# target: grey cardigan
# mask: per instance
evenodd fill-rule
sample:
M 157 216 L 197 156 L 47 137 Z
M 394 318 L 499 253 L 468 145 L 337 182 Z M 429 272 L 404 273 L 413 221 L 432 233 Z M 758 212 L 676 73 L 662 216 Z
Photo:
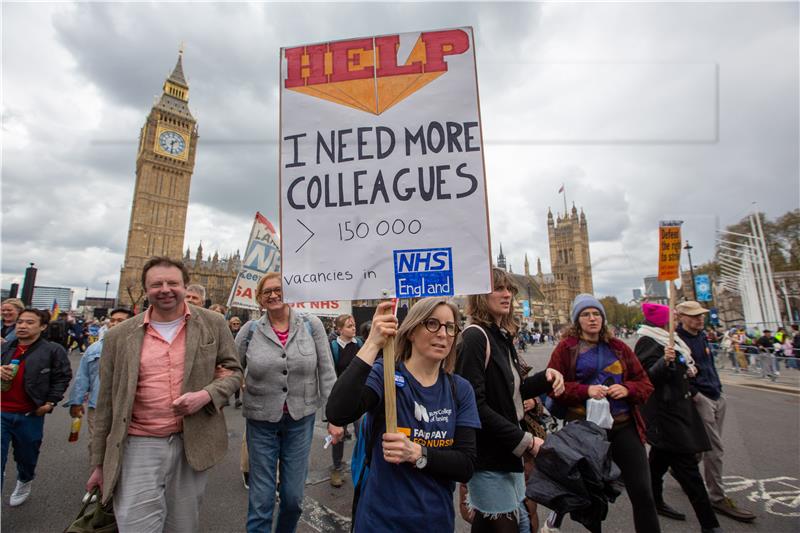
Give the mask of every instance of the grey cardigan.
M 286 345 L 282 346 L 273 330 L 266 313 L 258 320 L 249 344 L 244 352 L 252 320 L 241 328 L 235 340 L 239 352 L 243 357 L 242 365 L 246 365 L 245 387 L 242 413 L 245 418 L 262 421 L 278 422 L 283 414 L 283 404 L 287 405 L 290 416 L 296 420 L 312 414 L 325 404 L 336 379 L 332 357 L 325 329 L 319 318 L 290 309 L 289 334 Z

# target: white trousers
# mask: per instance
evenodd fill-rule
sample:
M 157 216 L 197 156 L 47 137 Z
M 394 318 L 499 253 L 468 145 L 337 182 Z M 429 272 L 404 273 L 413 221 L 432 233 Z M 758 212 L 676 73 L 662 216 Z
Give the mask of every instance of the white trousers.
M 114 492 L 114 509 L 119 533 L 193 533 L 199 531 L 199 512 L 207 481 L 207 472 L 196 472 L 188 463 L 184 453 L 181 433 L 165 438 L 129 436 L 124 451 L 120 476 Z

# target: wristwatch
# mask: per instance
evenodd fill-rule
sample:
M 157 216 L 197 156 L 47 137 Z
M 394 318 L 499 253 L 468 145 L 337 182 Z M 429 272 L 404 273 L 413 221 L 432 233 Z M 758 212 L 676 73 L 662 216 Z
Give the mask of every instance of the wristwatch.
M 421 456 L 416 460 L 415 465 L 416 469 L 422 469 L 426 467 L 427 463 L 427 449 L 425 446 L 421 446 Z

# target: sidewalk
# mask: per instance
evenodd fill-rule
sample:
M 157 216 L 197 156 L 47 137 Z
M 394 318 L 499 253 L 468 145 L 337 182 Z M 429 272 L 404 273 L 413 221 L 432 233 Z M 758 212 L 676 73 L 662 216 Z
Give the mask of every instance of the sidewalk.
M 740 371 L 738 374 L 729 368 L 718 368 L 720 379 L 723 385 L 732 385 L 763 389 L 772 390 L 800 395 L 800 371 L 793 368 L 781 368 L 780 375 L 774 378 L 774 380 L 769 377 L 765 378 L 761 376 L 761 371 Z

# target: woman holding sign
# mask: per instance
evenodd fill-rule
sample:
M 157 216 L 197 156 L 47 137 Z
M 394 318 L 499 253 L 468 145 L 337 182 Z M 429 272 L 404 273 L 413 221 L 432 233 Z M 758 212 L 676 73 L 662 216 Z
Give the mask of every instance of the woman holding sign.
M 586 400 L 607 398 L 614 423 L 608 433 L 613 460 L 619 466 L 633 509 L 635 532 L 640 533 L 659 533 L 660 529 L 651 485 L 650 474 L 645 447 L 645 424 L 639 410 L 653 391 L 653 386 L 638 359 L 627 345 L 612 335 L 608 329 L 603 305 L 590 294 L 580 294 L 573 300 L 571 311 L 572 324 L 552 354 L 548 366 L 564 373 L 565 393 L 555 401 L 567 409 L 566 420 L 586 419 Z
M 563 379 L 560 373 L 551 369 L 526 377 L 514 346 L 514 339 L 518 329 L 513 317 L 513 298 L 517 290 L 510 277 L 505 271 L 495 268 L 493 272 L 493 291 L 487 295 L 471 295 L 467 302 L 467 314 L 470 325 L 465 329 L 460 347 L 457 372 L 469 381 L 474 389 L 481 423 L 477 438 L 478 459 L 475 474 L 468 484 L 468 507 L 474 511 L 472 532 L 502 532 L 515 533 L 519 531 L 518 514 L 525 490 L 523 467 L 523 454 L 535 455 L 543 441 L 522 429 L 521 423 L 525 415 L 523 401 L 551 391 L 555 394 L 563 393 Z
M 340 427 L 352 423 L 367 412 L 366 438 L 369 472 L 359 484 L 360 490 L 353 518 L 355 532 L 401 532 L 420 529 L 445 532 L 454 530 L 453 494 L 455 481 L 466 482 L 473 473 L 475 457 L 475 431 L 480 425 L 473 392 L 467 381 L 452 374 L 456 358 L 455 343 L 459 331 L 457 307 L 444 298 L 423 298 L 412 307 L 401 327 L 397 329 L 397 320 L 391 313 L 391 301 L 379 305 L 374 316 L 370 333 L 363 346 L 335 384 L 327 405 L 327 419 Z M 375 360 L 387 342 L 394 342 L 397 362 L 395 372 L 397 433 L 385 433 L 383 360 Z
M 268 273 L 257 283 L 258 304 L 267 311 L 259 320 L 247 322 L 236 335 L 236 342 L 246 373 L 243 400 L 243 415 L 246 419 L 246 440 L 249 453 L 249 483 L 247 531 L 252 533 L 272 530 L 278 463 L 280 467 L 280 504 L 276 528 L 277 533 L 290 533 L 295 531 L 300 517 L 316 411 L 326 399 L 336 378 L 325 328 L 316 316 L 297 313 L 282 301 L 280 273 Z M 343 429 L 329 425 L 328 430 L 335 444 L 342 437 Z

